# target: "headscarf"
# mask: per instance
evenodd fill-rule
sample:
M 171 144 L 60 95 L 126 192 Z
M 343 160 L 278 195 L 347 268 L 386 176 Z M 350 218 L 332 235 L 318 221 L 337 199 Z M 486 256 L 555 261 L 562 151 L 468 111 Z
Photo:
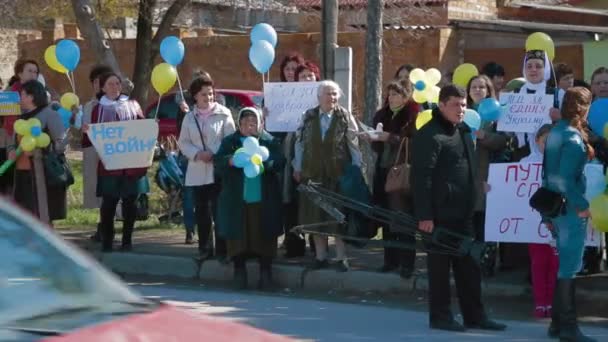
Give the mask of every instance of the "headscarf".
M 254 107 L 243 107 L 239 112 L 237 118 L 237 125 L 241 126 L 240 125 L 240 123 L 241 119 L 247 116 L 249 116 L 252 114 L 246 113 L 247 112 L 253 113 L 257 118 L 257 122 L 258 130 L 261 134 L 262 128 L 262 117 L 258 109 Z

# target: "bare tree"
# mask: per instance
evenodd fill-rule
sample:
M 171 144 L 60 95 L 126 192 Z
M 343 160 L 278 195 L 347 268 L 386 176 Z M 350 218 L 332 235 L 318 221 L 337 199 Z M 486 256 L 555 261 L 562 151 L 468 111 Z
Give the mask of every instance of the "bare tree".
M 365 92 L 364 119 L 367 124 L 371 123 L 374 114 L 381 104 L 382 88 L 382 51 L 383 29 L 383 18 L 384 0 L 369 0 L 367 8 L 367 21 L 365 75 Z

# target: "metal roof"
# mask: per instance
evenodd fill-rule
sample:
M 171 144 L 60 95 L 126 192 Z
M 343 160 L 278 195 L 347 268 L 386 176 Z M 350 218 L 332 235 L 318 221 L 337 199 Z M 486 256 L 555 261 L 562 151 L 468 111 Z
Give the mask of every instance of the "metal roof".
M 608 16 L 608 10 L 604 10 L 587 8 L 577 7 L 573 7 L 569 5 L 562 5 L 547 3 L 540 3 L 537 1 L 515 1 L 510 3 L 508 7 L 534 8 L 535 9 L 557 11 L 586 14 Z
M 554 32 L 558 31 L 562 32 L 595 33 L 608 34 L 608 27 L 559 24 L 509 20 L 467 20 L 455 19 L 450 21 L 450 23 L 457 27 L 486 30 L 487 31 L 506 31 L 521 32 L 534 31 Z
M 449 0 L 384 0 L 385 6 L 397 6 L 401 5 L 405 6 L 414 5 L 418 3 L 423 4 L 436 4 L 447 3 Z M 298 9 L 305 10 L 317 10 L 321 8 L 322 4 L 322 0 L 293 0 L 291 1 Z M 363 8 L 367 6 L 368 0 L 338 0 L 339 6 L 341 8 L 346 7 Z

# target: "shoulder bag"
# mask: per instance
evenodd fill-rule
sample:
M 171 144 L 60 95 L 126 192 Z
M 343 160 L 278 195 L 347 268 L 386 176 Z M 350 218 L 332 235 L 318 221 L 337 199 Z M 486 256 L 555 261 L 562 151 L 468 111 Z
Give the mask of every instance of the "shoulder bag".
M 410 189 L 410 166 L 408 162 L 409 158 L 409 140 L 406 136 L 401 142 L 394 164 L 390 169 L 387 175 L 385 186 L 386 193 L 397 192 L 397 191 L 407 193 Z M 405 159 L 402 164 L 399 164 L 400 159 L 401 155 L 401 152 L 403 149 L 405 145 Z
M 529 201 L 530 207 L 539 212 L 543 217 L 554 218 L 564 213 L 566 201 L 565 197 L 560 193 L 549 189 L 543 185 L 532 196 Z M 546 156 L 543 156 L 543 164 L 542 179 L 545 180 Z

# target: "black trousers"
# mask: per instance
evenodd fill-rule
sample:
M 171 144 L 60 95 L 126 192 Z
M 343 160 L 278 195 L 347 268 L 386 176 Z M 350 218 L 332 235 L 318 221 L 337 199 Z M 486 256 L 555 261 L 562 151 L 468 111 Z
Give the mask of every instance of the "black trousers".
M 103 249 L 111 248 L 114 240 L 115 232 L 114 224 L 117 205 L 121 198 L 117 197 L 103 196 L 100 211 L 100 226 Z M 137 195 L 122 198 L 123 233 L 122 238 L 122 246 L 131 245 L 132 241 L 132 234 L 137 212 L 136 203 Z
M 450 269 L 453 271 L 460 308 L 465 324 L 474 324 L 478 323 L 485 318 L 485 311 L 481 299 L 481 273 L 479 267 L 470 256 L 456 256 L 437 253 L 428 253 L 427 257 L 429 290 L 429 305 L 430 309 L 429 316 L 430 322 L 446 321 L 450 321 L 454 318 L 451 309 L 451 302 Z M 457 225 L 451 223 L 447 224 L 435 224 L 449 229 L 451 225 L 456 229 L 460 228 L 464 225 Z
M 415 267 L 416 251 L 414 246 L 410 249 L 401 248 L 385 247 L 384 250 L 384 265 L 391 267 L 402 267 L 412 269 Z M 383 240 L 400 242 L 410 244 L 415 246 L 416 242 L 416 239 L 414 235 L 406 235 L 401 233 L 393 232 L 388 228 L 382 227 L 383 236 Z
M 213 254 L 213 247 L 209 248 L 211 234 L 211 230 L 217 217 L 217 206 L 220 189 L 220 185 L 215 183 L 206 185 L 194 187 L 195 215 L 197 224 L 198 242 L 198 249 L 201 254 L 209 251 Z M 215 240 L 215 256 L 225 256 L 227 253 L 227 249 L 225 240 L 220 238 L 216 231 L 214 232 Z

